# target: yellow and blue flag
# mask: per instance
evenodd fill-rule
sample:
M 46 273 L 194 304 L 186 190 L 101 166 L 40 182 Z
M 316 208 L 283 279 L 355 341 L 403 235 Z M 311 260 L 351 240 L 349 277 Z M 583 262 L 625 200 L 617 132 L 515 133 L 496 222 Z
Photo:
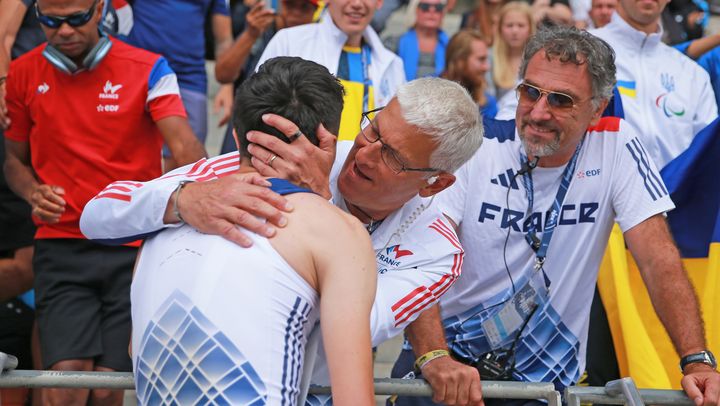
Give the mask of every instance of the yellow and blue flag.
M 618 90 L 620 94 L 633 98 L 636 98 L 636 81 L 628 81 L 618 80 L 616 85 Z

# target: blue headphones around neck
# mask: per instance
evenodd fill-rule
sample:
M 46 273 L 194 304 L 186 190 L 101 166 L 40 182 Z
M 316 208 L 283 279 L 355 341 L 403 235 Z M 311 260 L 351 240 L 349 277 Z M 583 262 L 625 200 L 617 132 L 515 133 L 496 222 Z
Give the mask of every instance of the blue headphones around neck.
M 54 66 L 58 69 L 70 75 L 77 73 L 81 68 L 76 65 L 72 60 L 52 45 L 48 43 L 42 53 L 43 56 Z M 110 50 L 112 43 L 107 36 L 101 35 L 100 39 L 83 60 L 82 67 L 88 70 L 92 70 L 100 63 Z

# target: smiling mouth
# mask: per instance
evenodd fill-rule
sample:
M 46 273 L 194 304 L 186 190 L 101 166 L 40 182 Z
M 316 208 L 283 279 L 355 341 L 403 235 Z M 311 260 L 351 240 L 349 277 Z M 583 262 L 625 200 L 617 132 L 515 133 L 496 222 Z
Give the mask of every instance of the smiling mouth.
M 545 127 L 543 126 L 539 126 L 535 124 L 531 123 L 526 123 L 526 128 L 528 128 L 534 132 L 544 134 L 554 133 L 556 131 L 552 128 Z
M 354 162 L 352 168 L 359 178 L 369 181 L 371 181 L 373 180 L 361 171 L 356 162 Z
M 345 15 L 351 20 L 358 21 L 363 19 L 365 15 L 364 14 L 356 13 L 346 13 Z

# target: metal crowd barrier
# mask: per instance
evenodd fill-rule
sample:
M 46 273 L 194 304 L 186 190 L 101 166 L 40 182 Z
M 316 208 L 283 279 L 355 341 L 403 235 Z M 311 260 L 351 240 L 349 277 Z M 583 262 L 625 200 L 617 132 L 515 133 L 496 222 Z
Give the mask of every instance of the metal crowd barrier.
M 134 380 L 131 372 L 83 372 L 14 370 L 18 363 L 17 358 L 0 352 L 0 388 L 49 388 L 120 389 L 134 389 Z M 630 377 L 608 382 L 605 387 L 585 387 L 575 386 L 565 389 L 565 400 L 568 406 L 577 406 L 590 403 L 615 404 L 625 404 L 629 406 L 660 405 L 684 405 L 691 406 L 695 404 L 680 390 L 638 389 Z M 537 383 L 494 381 L 483 381 L 482 390 L 484 398 L 531 399 L 543 399 L 551 406 L 562 406 L 561 396 L 552 383 Z M 430 387 L 425 381 L 385 378 L 374 380 L 375 395 L 431 396 L 432 392 Z M 330 387 L 310 386 L 309 394 L 330 394 Z
M 657 405 L 685 405 L 690 406 L 695 404 L 683 391 L 677 390 L 643 389 L 637 389 L 631 378 L 624 378 L 619 380 L 608 382 L 605 387 L 585 387 L 575 386 L 566 388 L 565 393 L 565 400 L 568 406 L 579 406 L 582 404 L 594 403 L 609 404 L 626 404 L 630 406 L 642 406 L 646 404 Z
M 134 381 L 131 373 L 123 372 L 75 372 L 14 370 L 3 372 L 0 376 L 0 388 L 48 388 L 119 389 L 134 389 Z M 483 383 L 482 389 L 484 398 L 543 399 L 547 401 L 549 406 L 561 406 L 560 393 L 555 391 L 553 384 L 537 383 L 507 382 L 496 382 L 488 381 Z M 432 396 L 431 386 L 422 381 L 385 378 L 375 380 L 375 395 Z M 314 394 L 330 394 L 330 387 L 310 386 L 309 393 Z

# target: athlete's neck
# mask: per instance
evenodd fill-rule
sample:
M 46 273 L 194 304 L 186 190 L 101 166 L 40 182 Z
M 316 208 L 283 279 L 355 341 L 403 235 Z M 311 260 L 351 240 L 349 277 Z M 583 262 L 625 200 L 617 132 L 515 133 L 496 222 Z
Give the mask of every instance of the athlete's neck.
M 351 214 L 363 223 L 369 225 L 380 222 L 386 218 L 392 211 L 386 212 L 377 211 L 370 209 L 366 208 L 362 208 L 352 203 L 345 199 L 345 203 L 350 213 Z
M 249 157 L 245 156 L 241 156 L 240 163 L 239 167 L 238 168 L 237 173 L 244 174 L 259 173 L 257 169 L 252 165 L 251 160 Z

